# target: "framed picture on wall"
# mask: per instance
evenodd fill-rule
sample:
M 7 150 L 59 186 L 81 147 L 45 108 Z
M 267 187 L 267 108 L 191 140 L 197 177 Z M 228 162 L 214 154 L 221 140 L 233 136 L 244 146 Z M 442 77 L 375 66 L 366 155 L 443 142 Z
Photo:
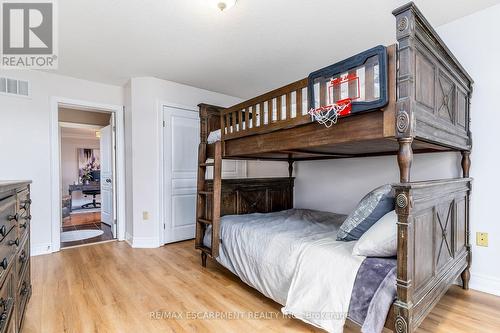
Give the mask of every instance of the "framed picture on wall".
M 100 171 L 100 150 L 92 148 L 77 148 L 78 164 L 78 174 L 82 183 L 93 181 L 98 181 L 98 179 L 94 179 L 95 171 Z

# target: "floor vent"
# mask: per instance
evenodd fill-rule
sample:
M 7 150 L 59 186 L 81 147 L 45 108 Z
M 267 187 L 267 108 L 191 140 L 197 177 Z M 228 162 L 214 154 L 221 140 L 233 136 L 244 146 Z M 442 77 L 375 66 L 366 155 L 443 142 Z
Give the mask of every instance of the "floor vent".
M 0 93 L 4 93 L 4 94 L 24 96 L 26 97 L 30 96 L 30 89 L 29 82 L 27 81 L 20 80 L 3 77 L 0 77 Z

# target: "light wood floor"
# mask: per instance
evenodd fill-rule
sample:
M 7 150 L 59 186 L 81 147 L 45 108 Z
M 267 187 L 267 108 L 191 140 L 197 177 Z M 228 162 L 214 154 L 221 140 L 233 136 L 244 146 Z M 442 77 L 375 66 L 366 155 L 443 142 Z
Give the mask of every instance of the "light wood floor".
M 257 319 L 250 318 L 225 320 L 220 319 L 204 320 L 186 318 L 196 312 L 218 311 L 223 312 L 270 312 L 274 318 L 279 312 L 281 307 L 244 284 L 211 260 L 206 270 L 200 266 L 198 253 L 194 251 L 192 242 L 172 244 L 158 249 L 133 249 L 123 242 L 113 242 L 96 245 L 69 249 L 58 253 L 32 258 L 33 295 L 27 310 L 24 332 L 48 333 L 71 332 L 79 333 L 92 332 L 134 333 L 155 332 L 323 332 L 296 320 L 287 318 Z M 474 332 L 500 332 L 500 298 L 473 291 L 466 292 L 457 287 L 452 288 L 421 326 L 418 332 L 469 333 Z M 151 312 L 170 311 L 170 316 L 178 319 L 151 319 Z M 347 327 L 346 333 L 360 332 L 355 327 Z

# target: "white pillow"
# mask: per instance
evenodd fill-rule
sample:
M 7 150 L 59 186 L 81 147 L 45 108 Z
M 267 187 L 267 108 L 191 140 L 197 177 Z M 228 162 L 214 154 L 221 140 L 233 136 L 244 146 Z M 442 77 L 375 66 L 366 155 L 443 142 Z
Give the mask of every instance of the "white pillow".
M 393 210 L 382 217 L 362 235 L 353 248 L 353 255 L 372 257 L 389 257 L 396 256 L 397 252 L 397 215 L 394 210 Z

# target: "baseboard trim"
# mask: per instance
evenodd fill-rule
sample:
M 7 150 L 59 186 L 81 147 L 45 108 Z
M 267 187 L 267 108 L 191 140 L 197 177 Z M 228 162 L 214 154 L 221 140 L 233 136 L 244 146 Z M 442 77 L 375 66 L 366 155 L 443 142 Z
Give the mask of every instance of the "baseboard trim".
M 470 288 L 479 291 L 495 295 L 500 296 L 500 279 L 495 277 L 479 274 L 471 273 Z
M 132 237 L 131 243 L 127 242 L 134 248 L 158 248 L 159 246 L 159 242 L 157 238 L 151 237 Z
M 52 243 L 44 243 L 40 244 L 32 244 L 31 247 L 31 256 L 37 256 L 42 255 L 49 254 L 53 253 L 52 248 Z
M 131 246 L 132 248 L 133 244 L 133 239 L 132 235 L 130 235 L 127 231 L 125 234 L 125 242 Z

